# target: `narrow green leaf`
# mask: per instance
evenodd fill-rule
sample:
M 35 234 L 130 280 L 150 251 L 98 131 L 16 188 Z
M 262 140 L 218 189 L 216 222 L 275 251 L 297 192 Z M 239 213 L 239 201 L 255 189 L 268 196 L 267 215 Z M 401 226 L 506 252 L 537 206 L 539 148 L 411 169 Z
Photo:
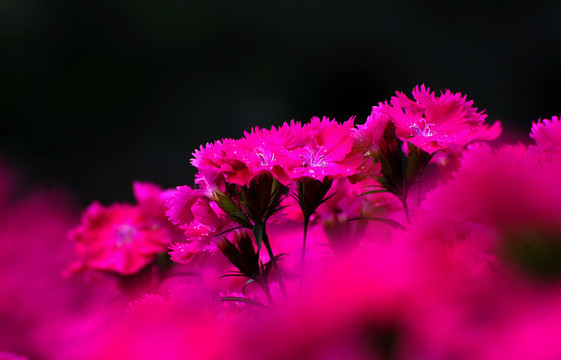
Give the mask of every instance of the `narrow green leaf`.
M 240 297 L 230 296 L 226 296 L 228 297 L 221 297 L 221 301 L 226 301 L 241 302 L 253 305 L 264 308 L 267 308 L 267 306 L 261 303 L 251 299 Z
M 389 193 L 389 191 L 385 189 L 381 190 L 374 190 L 365 192 L 358 195 L 358 196 L 362 196 L 370 194 L 379 193 Z
M 256 282 L 255 281 L 254 279 L 249 279 L 242 287 L 242 292 L 245 296 L 245 291 L 246 287 L 252 283 Z
M 258 247 L 258 252 L 257 250 L 258 254 L 260 250 L 262 245 L 263 238 L 265 227 L 266 226 L 262 223 L 257 223 L 252 228 L 255 239 Z
M 216 235 L 213 236 L 217 237 L 223 235 L 231 231 L 238 230 L 236 229 L 244 228 L 244 226 L 239 226 L 229 229 L 226 230 Z

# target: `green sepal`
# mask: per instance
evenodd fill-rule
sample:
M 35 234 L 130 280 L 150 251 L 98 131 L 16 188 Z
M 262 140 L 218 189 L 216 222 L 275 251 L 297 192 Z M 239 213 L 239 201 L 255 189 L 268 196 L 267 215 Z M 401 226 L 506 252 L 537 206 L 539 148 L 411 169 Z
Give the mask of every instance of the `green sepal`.
M 265 230 L 265 224 L 263 223 L 257 223 L 252 227 L 253 233 L 257 244 L 258 250 L 257 248 L 257 252 L 258 254 L 262 246 L 264 232 Z
M 421 175 L 424 169 L 432 157 L 432 155 L 419 148 L 413 144 L 407 141 L 408 155 L 406 169 L 405 171 L 406 175 L 406 181 L 408 186 L 411 186 L 416 178 Z
M 251 227 L 251 222 L 242 210 L 232 199 L 220 190 L 214 190 L 213 194 L 217 205 L 234 221 L 245 227 Z

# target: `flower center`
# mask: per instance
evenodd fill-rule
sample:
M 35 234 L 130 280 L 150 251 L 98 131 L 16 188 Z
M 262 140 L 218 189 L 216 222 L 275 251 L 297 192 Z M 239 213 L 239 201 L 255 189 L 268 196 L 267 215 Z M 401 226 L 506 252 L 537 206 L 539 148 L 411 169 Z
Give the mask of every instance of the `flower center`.
M 416 123 L 410 126 L 410 129 L 414 130 L 413 131 L 413 136 L 417 136 L 430 137 L 434 135 L 434 131 L 431 129 L 431 125 L 433 127 L 436 125 L 431 123 L 427 123 L 425 119 L 424 118 L 420 118 Z M 420 124 L 422 121 L 423 129 L 419 127 L 418 123 Z
M 326 154 L 326 150 L 321 146 L 315 149 L 307 148 L 307 152 L 300 155 L 303 159 L 303 167 L 325 167 L 327 164 L 327 162 L 323 160 Z
M 255 148 L 255 152 L 258 157 L 262 159 L 261 166 L 265 166 L 269 165 L 274 162 L 275 158 L 275 154 L 260 147 L 259 148 Z
M 115 229 L 116 237 L 115 246 L 120 247 L 126 244 L 128 244 L 132 243 L 135 235 L 137 231 L 134 227 L 128 224 L 123 224 L 118 227 Z

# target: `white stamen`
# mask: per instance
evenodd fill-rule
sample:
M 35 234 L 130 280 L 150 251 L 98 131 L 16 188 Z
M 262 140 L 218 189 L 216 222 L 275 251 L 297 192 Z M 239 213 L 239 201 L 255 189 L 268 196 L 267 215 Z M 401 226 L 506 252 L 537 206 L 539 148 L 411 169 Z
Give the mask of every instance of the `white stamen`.
M 422 130 L 421 129 L 416 123 L 410 126 L 414 133 L 413 136 L 417 136 L 430 137 L 434 135 L 434 131 L 429 127 L 433 127 L 436 125 L 431 123 L 427 123 L 425 119 L 424 118 L 420 118 L 417 123 L 423 122 L 424 126 Z
M 269 165 L 274 162 L 275 158 L 275 154 L 272 152 L 267 151 L 262 148 L 256 148 L 255 150 L 258 157 L 262 158 L 261 166 L 265 166 Z
M 308 152 L 305 154 L 300 156 L 304 159 L 303 166 L 306 167 L 325 167 L 327 164 L 323 159 L 325 155 L 325 151 L 322 147 L 318 147 L 320 148 L 314 149 L 308 148 Z M 320 153 L 321 151 L 323 154 L 322 156 Z

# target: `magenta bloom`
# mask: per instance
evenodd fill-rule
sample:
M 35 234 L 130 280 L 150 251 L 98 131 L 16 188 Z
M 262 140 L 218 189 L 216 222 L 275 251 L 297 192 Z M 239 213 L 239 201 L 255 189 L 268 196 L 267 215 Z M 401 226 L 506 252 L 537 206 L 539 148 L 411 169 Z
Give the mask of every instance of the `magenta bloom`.
M 454 144 L 465 145 L 475 140 L 491 140 L 497 138 L 501 132 L 501 126 L 499 122 L 495 122 L 490 128 L 485 122 L 487 115 L 473 107 L 473 101 L 467 101 L 466 96 L 459 93 L 452 94 L 449 90 L 437 96 L 423 85 L 413 88 L 413 100 L 409 99 L 403 92 L 396 92 L 396 96 L 391 98 L 390 103 L 381 103 L 373 108 L 373 113 L 381 113 L 389 117 L 396 127 L 396 134 L 402 140 L 410 142 L 430 154 Z
M 84 269 L 91 269 L 115 272 L 124 275 L 134 274 L 148 264 L 156 260 L 158 254 L 166 251 L 168 245 L 174 238 L 173 230 L 165 217 L 164 208 L 165 200 L 168 195 L 156 186 L 152 184 L 135 183 L 134 187 L 139 205 L 117 204 L 105 207 L 96 202 L 89 206 L 83 215 L 79 226 L 70 232 L 69 238 L 75 242 L 76 250 L 80 258 L 73 268 L 77 270 Z
M 233 184 L 246 185 L 256 176 L 269 171 L 282 185 L 288 185 L 293 181 L 306 177 L 321 180 L 325 177 L 346 177 L 356 173 L 363 160 L 362 154 L 353 153 L 354 137 L 354 117 L 341 125 L 327 117 L 321 118 L 315 117 L 302 126 L 299 122 L 286 123 L 278 128 L 264 129 L 254 128 L 249 132 L 245 132 L 243 138 L 237 140 L 225 139 L 202 147 L 193 154 L 192 164 L 199 170 L 198 183 L 205 189 L 221 187 L 223 181 Z
M 191 164 L 198 169 L 199 172 L 196 177 L 196 183 L 203 189 L 210 192 L 208 195 L 210 196 L 213 189 L 217 189 L 220 188 L 224 181 L 225 174 L 229 174 L 234 172 L 234 167 L 228 162 L 228 158 L 222 141 L 216 141 L 213 143 L 207 143 L 206 146 L 202 146 L 192 154 Z M 238 164 L 239 167 L 244 164 Z
M 290 177 L 295 180 L 299 180 L 303 178 L 310 178 L 321 181 L 326 177 L 333 178 L 345 177 L 353 175 L 357 172 L 358 167 L 362 165 L 363 159 L 363 153 L 353 153 L 354 139 L 353 135 L 354 127 L 354 116 L 342 124 L 340 124 L 326 117 L 321 118 L 317 117 L 313 117 L 309 123 L 304 124 L 302 129 L 303 135 L 300 146 L 291 152 L 292 160 L 299 165 L 291 169 L 290 173 Z
M 264 172 L 271 172 L 280 182 L 285 184 L 290 181 L 286 173 L 286 169 L 296 166 L 289 152 L 295 148 L 300 141 L 302 131 L 300 123 L 292 121 L 290 124 L 286 123 L 278 128 L 265 129 L 253 128 L 249 133 L 245 132 L 243 138 L 237 140 L 225 139 L 207 145 L 194 152 L 191 162 L 199 171 L 199 182 L 205 189 L 220 188 L 223 181 L 233 184 L 246 185 L 256 176 Z
M 155 260 L 157 254 L 165 251 L 170 240 L 167 229 L 161 227 L 153 229 L 146 224 L 140 211 L 135 206 L 116 204 L 107 208 L 98 203 L 94 203 L 87 209 L 82 218 L 82 224 L 76 229 L 70 233 L 70 238 L 76 242 L 76 250 L 80 257 L 80 263 L 85 268 L 112 271 L 124 275 L 133 274 L 149 263 Z
M 421 215 L 409 230 L 409 238 L 422 242 L 424 248 L 434 247 L 438 262 L 447 262 L 456 269 L 465 268 L 465 272 L 471 274 L 480 273 L 483 269 L 496 268 L 498 263 L 522 273 L 536 274 L 543 277 L 554 276 L 561 268 L 557 267 L 558 261 L 550 262 L 551 257 L 558 257 L 561 250 L 559 215 L 561 196 L 557 180 L 561 172 L 561 161 L 554 161 L 541 163 L 522 145 L 504 147 L 494 152 L 487 144 L 473 144 L 463 154 L 460 167 L 452 181 L 439 186 L 429 193 Z
M 169 253 L 172 261 L 184 264 L 188 264 L 195 254 L 202 252 L 204 249 L 200 242 L 191 242 L 187 243 L 183 242 L 177 242 L 170 244 L 169 248 L 170 252 Z
M 204 192 L 201 190 L 194 190 L 187 186 L 179 186 L 172 194 L 167 202 L 168 209 L 166 213 L 169 217 L 170 221 L 184 231 L 185 239 L 186 242 L 177 242 L 170 245 L 170 253 L 172 261 L 183 263 L 188 263 L 194 255 L 203 252 L 217 252 L 218 249 L 214 241 L 214 237 L 224 231 L 233 226 L 231 220 L 226 217 L 216 204 L 212 203 L 209 199 L 203 196 Z
M 559 156 L 561 155 L 561 118 L 554 116 L 549 120 L 547 119 L 543 120 L 539 119 L 537 123 L 533 122 L 530 135 L 536 142 L 538 151 L 546 153 L 550 155 Z
M 366 122 L 362 125 L 357 125 L 357 129 L 354 130 L 354 134 L 359 147 L 364 148 L 365 156 L 369 156 L 373 153 L 379 151 L 379 142 L 382 138 L 387 124 L 389 120 L 388 116 L 378 110 L 377 107 L 374 107 L 370 116 L 368 116 Z
M 183 225 L 191 223 L 195 217 L 192 210 L 193 205 L 196 203 L 202 194 L 200 190 L 194 190 L 187 186 L 178 186 L 176 191 L 172 192 L 169 199 L 166 203 L 168 210 L 165 212 L 171 222 L 176 225 Z
M 11 353 L 0 351 L 0 360 L 26 360 L 29 358 L 21 356 L 20 356 L 14 353 Z
M 243 164 L 241 174 L 241 176 L 233 176 L 228 174 L 226 177 L 228 182 L 243 185 L 247 185 L 256 176 L 264 172 L 269 172 L 283 184 L 286 185 L 291 182 L 287 173 L 290 169 L 298 165 L 299 161 L 293 157 L 293 152 L 302 141 L 302 128 L 300 123 L 292 121 L 291 123 L 285 123 L 277 129 L 273 126 L 270 130 L 266 129 L 253 128 L 249 133 L 245 132 L 243 138 L 234 141 L 230 140 L 224 142 L 224 146 L 232 162 Z

